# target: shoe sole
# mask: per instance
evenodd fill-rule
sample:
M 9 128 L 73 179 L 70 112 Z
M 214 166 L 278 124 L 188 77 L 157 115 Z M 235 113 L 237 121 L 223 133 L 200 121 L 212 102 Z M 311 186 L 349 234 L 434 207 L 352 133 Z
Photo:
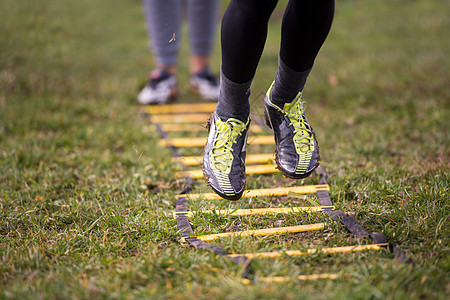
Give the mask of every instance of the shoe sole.
M 234 201 L 240 200 L 242 198 L 243 192 L 239 194 L 233 195 L 235 196 L 230 196 L 223 194 L 215 189 L 211 184 L 209 184 L 209 180 L 205 175 L 205 180 L 206 178 L 207 182 L 212 189 L 216 194 L 223 198 L 227 200 Z
M 277 168 L 282 172 L 283 176 L 292 179 L 303 179 L 311 175 L 311 174 L 319 165 L 319 161 L 320 157 L 319 150 L 318 152 L 318 156 L 316 164 L 312 169 L 312 170 L 306 173 L 302 174 L 293 174 L 284 170 L 284 169 L 281 165 L 278 160 L 278 154 L 276 150 L 275 152 L 275 161 L 277 165 Z M 264 111 L 264 116 L 266 124 L 273 132 L 273 127 L 270 121 L 269 114 L 267 110 L 267 106 L 265 104 Z M 318 151 L 319 149 L 318 143 L 316 139 L 315 134 L 313 134 L 314 138 L 314 141 L 317 146 Z

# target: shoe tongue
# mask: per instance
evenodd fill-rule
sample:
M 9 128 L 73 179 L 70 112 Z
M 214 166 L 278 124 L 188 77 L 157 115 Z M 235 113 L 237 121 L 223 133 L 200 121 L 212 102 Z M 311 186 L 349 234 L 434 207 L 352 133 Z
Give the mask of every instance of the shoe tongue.
M 283 110 L 287 111 L 285 110 L 289 110 L 292 104 L 291 102 L 288 102 L 284 104 L 283 109 Z
M 303 109 L 303 107 L 299 101 L 295 101 L 297 100 L 295 98 L 292 102 L 288 102 L 284 104 L 283 110 L 286 111 L 293 110 L 291 109 L 298 111 L 300 114 Z
M 240 121 L 236 119 L 232 118 L 227 119 L 227 121 L 223 121 L 219 119 L 217 125 L 217 127 L 221 129 L 222 130 L 226 131 L 227 135 L 227 138 L 235 138 L 240 132 L 240 128 L 235 125 L 240 125 Z

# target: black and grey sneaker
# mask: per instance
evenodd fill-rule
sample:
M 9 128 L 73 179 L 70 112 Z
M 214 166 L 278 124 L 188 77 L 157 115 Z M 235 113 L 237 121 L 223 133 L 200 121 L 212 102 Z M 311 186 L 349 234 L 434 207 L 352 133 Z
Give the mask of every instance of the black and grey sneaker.
M 224 122 L 217 115 L 215 111 L 208 120 L 209 136 L 204 150 L 203 161 L 203 167 L 204 177 L 215 193 L 224 198 L 230 200 L 237 200 L 241 198 L 244 191 L 246 182 L 245 163 L 247 137 L 250 119 L 245 123 L 237 119 L 230 118 Z
M 203 99 L 213 101 L 217 101 L 219 93 L 219 84 L 216 76 L 211 73 L 208 69 L 204 69 L 206 70 L 196 74 L 190 76 L 190 85 L 193 91 L 199 94 Z
M 164 104 L 176 98 L 177 92 L 177 81 L 175 76 L 171 75 L 164 70 L 160 70 L 152 73 L 152 77 L 146 85 L 140 92 L 137 98 L 139 103 L 144 104 Z
M 298 179 L 307 177 L 319 164 L 319 147 L 314 133 L 306 118 L 301 100 L 301 91 L 291 103 L 286 103 L 282 109 L 270 101 L 270 97 L 273 86 L 273 82 L 265 97 L 265 117 L 267 125 L 273 129 L 276 146 L 276 163 L 283 175 L 289 178 Z

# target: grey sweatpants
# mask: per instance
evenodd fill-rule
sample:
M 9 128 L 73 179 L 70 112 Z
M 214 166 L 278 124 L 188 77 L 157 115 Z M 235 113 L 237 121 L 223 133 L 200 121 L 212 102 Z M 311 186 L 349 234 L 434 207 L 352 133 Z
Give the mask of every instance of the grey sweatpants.
M 150 40 L 150 44 L 158 64 L 171 65 L 176 64 L 178 51 L 180 46 L 181 34 L 181 24 L 183 16 L 183 5 L 186 4 L 187 10 L 190 52 L 193 55 L 206 56 L 211 54 L 218 22 L 219 0 L 143 0 L 144 9 Z

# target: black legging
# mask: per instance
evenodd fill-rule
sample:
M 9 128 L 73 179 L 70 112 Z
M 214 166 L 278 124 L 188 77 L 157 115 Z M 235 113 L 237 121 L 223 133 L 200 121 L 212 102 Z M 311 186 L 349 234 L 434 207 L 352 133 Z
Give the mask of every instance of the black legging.
M 254 76 L 266 41 L 268 21 L 279 0 L 231 0 L 222 20 L 221 34 L 222 54 L 222 71 L 227 78 L 237 83 L 249 82 Z M 280 54 L 281 60 L 289 67 L 295 71 L 304 71 L 311 68 L 318 53 L 330 30 L 334 12 L 334 0 L 290 0 L 286 8 L 282 23 Z

